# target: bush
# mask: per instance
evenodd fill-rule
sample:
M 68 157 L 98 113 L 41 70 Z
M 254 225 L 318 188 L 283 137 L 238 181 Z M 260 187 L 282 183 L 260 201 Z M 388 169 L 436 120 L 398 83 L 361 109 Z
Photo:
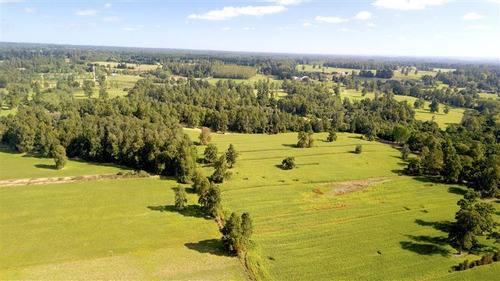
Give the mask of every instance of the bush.
M 357 154 L 361 154 L 362 152 L 362 145 L 358 144 L 357 146 L 356 144 L 355 153 Z
M 295 162 L 295 161 L 294 157 L 287 157 L 282 161 L 281 168 L 285 170 L 290 170 L 296 167 Z

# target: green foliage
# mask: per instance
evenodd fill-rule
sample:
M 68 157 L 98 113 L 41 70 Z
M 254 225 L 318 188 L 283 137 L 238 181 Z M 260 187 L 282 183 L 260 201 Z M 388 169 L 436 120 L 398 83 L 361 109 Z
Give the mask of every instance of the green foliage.
M 202 127 L 201 132 L 199 136 L 200 144 L 203 145 L 207 145 L 209 144 L 211 140 L 211 136 L 210 129 L 206 127 Z
M 362 152 L 362 146 L 363 145 L 359 144 L 357 146 L 356 144 L 355 151 L 353 151 L 357 154 L 361 154 Z
M 218 147 L 213 144 L 210 144 L 205 148 L 204 153 L 204 162 L 207 163 L 214 163 L 217 159 L 218 149 L 216 148 Z
M 421 162 L 421 159 L 418 157 L 410 160 L 407 167 L 405 169 L 405 173 L 415 176 L 419 176 L 423 174 L 423 170 Z
M 398 125 L 396 125 L 393 130 L 392 134 L 395 141 L 399 143 L 403 143 L 407 141 L 409 139 L 410 135 L 410 130 L 404 126 Z
M 452 226 L 448 238 L 451 245 L 459 251 L 459 255 L 463 250 L 470 250 L 477 242 L 476 234 L 491 233 L 496 226 L 492 216 L 495 210 L 493 206 L 489 203 L 479 201 L 480 193 L 470 190 L 464 195 L 464 198 L 458 201 L 457 205 L 459 205 L 460 209 L 455 216 L 456 221 Z
M 225 222 L 224 227 L 220 230 L 222 234 L 222 240 L 226 250 L 233 254 L 240 256 L 246 251 L 248 246 L 250 242 L 250 238 L 253 232 L 253 223 L 251 218 L 248 213 L 244 213 L 240 216 L 233 212 L 230 216 Z
M 411 151 L 408 145 L 406 143 L 401 149 L 401 158 L 406 161 L 411 153 Z
M 457 183 L 459 180 L 460 174 L 462 170 L 461 160 L 451 142 L 446 144 L 443 150 L 444 157 L 443 158 L 443 167 L 441 172 L 444 182 L 449 183 Z
M 438 113 L 439 111 L 439 102 L 437 100 L 433 100 L 429 106 L 431 114 L 432 113 Z
M 214 183 L 210 183 L 210 185 L 204 197 L 200 196 L 200 203 L 202 207 L 206 214 L 210 216 L 215 218 L 220 216 L 222 214 L 221 197 L 221 192 L 219 186 L 215 185 Z
M 314 146 L 314 141 L 313 134 L 310 130 L 308 133 L 302 131 L 298 133 L 298 138 L 297 147 L 302 148 L 310 148 Z
M 441 171 L 443 164 L 443 153 L 440 148 L 436 146 L 429 151 L 425 146 L 421 154 L 422 159 L 421 163 L 422 163 L 423 172 L 426 174 L 431 175 L 439 175 Z
M 224 180 L 229 178 L 231 174 L 228 170 L 227 159 L 226 161 L 226 156 L 224 153 L 218 160 L 214 162 L 214 166 L 215 170 L 210 179 L 214 182 L 217 183 L 222 183 Z
M 328 135 L 327 140 L 329 142 L 333 142 L 337 140 L 337 135 L 335 131 L 334 130 L 330 130 Z
M 281 166 L 282 169 L 286 170 L 290 170 L 296 167 L 295 160 L 295 158 L 293 157 L 285 157 L 287 158 L 283 159 Z
M 229 166 L 229 168 L 233 168 L 233 167 L 236 162 L 237 157 L 238 159 L 239 154 L 235 149 L 233 145 L 234 144 L 230 144 L 228 149 L 226 153 L 226 159 Z
M 66 165 L 67 161 L 66 151 L 62 145 L 58 144 L 56 145 L 54 145 L 52 152 L 52 153 L 55 163 L 57 169 L 61 169 Z
M 175 207 L 180 210 L 182 210 L 186 207 L 187 201 L 188 203 L 186 194 L 185 189 L 180 186 L 176 187 L 178 188 L 174 188 L 175 198 Z
M 91 98 L 93 95 L 94 91 L 94 87 L 95 85 L 93 81 L 89 80 L 84 80 L 83 85 L 83 90 L 86 97 L 87 95 L 87 98 Z

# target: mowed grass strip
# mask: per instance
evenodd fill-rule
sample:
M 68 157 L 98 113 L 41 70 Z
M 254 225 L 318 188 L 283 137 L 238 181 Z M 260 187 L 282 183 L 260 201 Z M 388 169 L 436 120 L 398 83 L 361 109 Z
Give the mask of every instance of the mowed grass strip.
M 195 204 L 196 198 L 194 194 L 189 194 L 189 208 L 183 212 L 176 211 L 172 206 L 174 202 L 174 193 L 171 188 L 178 185 L 174 180 L 145 179 L 110 180 L 39 186 L 22 186 L 0 189 L 0 249 L 0 279 L 56 279 L 60 280 L 77 279 L 110 279 L 133 280 L 147 279 L 204 280 L 246 280 L 246 275 L 239 259 L 227 256 L 221 251 L 220 234 L 215 223 L 210 219 L 204 219 Z
M 222 153 L 232 142 L 241 155 L 232 171 L 233 177 L 222 185 L 224 206 L 232 211 L 240 212 L 247 211 L 253 216 L 255 232 L 253 239 L 259 243 L 271 273 L 278 280 L 421 280 L 447 278 L 451 280 L 469 280 L 472 275 L 468 272 L 448 273 L 451 267 L 466 259 L 480 259 L 474 255 L 457 258 L 451 257 L 455 250 L 446 243 L 447 231 L 458 208 L 456 204 L 466 189 L 460 186 L 437 184 L 425 178 L 415 178 L 399 175 L 405 164 L 399 157 L 399 151 L 388 145 L 361 140 L 356 134 L 338 133 L 338 141 L 331 143 L 323 142 L 327 134 L 314 134 L 316 148 L 302 149 L 293 146 L 297 137 L 296 133 L 275 135 L 212 134 L 212 143 L 216 144 Z M 498 273 L 498 265 L 474 269 L 487 280 L 494 280 Z M 277 166 L 285 156 L 295 156 L 298 169 L 283 171 Z M 487 250 L 499 247 L 483 237 L 479 241 Z M 356 144 L 363 144 L 363 151 L 360 155 L 352 153 Z M 194 140 L 200 134 L 195 130 L 186 130 Z M 204 167 L 206 175 L 211 175 L 212 167 L 208 165 Z M 340 189 L 349 191 L 342 194 L 337 193 Z M 495 203 L 495 207 L 500 211 L 500 204 Z M 355 184 L 367 183 L 360 188 Z M 495 220 L 500 222 L 498 211 Z M 199 153 L 203 152 L 204 147 L 200 146 Z
M 6 146 L 0 146 L 0 180 L 24 179 L 33 178 L 58 177 L 73 176 L 107 174 L 116 173 L 122 171 L 127 171 L 130 169 L 107 165 L 102 165 L 95 163 L 83 162 L 79 161 L 69 160 L 64 168 L 60 170 L 56 169 L 54 161 L 52 158 L 35 157 L 20 153 L 16 153 Z

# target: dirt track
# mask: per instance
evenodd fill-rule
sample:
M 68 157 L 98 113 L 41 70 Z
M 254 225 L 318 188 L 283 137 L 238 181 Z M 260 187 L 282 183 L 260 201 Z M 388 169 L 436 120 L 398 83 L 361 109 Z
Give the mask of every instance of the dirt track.
M 138 177 L 134 175 L 105 174 L 101 174 L 99 175 L 88 175 L 78 176 L 56 177 L 33 178 L 25 179 L 20 179 L 4 180 L 0 181 L 0 187 L 5 187 L 25 185 L 41 185 L 46 184 L 65 183 L 81 181 L 92 181 L 97 180 L 116 179 Z

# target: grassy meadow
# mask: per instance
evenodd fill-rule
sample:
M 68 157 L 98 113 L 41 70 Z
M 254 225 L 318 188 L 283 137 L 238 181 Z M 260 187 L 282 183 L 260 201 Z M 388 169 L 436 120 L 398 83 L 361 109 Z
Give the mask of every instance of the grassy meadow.
M 475 268 L 469 271 L 449 273 L 451 267 L 466 259 L 479 259 L 472 254 L 466 257 L 453 258 L 454 249 L 446 244 L 447 231 L 458 208 L 456 204 L 466 189 L 460 186 L 437 184 L 425 178 L 415 178 L 399 175 L 405 164 L 400 158 L 398 150 L 381 143 L 363 141 L 353 134 L 340 133 L 337 141 L 332 143 L 324 142 L 327 134 L 315 134 L 315 147 L 307 149 L 294 148 L 298 134 L 267 135 L 213 134 L 212 142 L 222 151 L 232 143 L 241 154 L 237 164 L 232 170 L 232 178 L 221 185 L 224 207 L 238 212 L 249 211 L 254 219 L 254 240 L 260 244 L 269 270 L 276 280 L 366 280 L 470 280 L 471 276 L 480 276 L 485 280 L 495 280 L 500 269 L 499 264 Z M 294 156 L 298 169 L 283 171 L 278 166 L 286 156 Z M 363 144 L 363 151 L 360 155 L 352 153 L 356 144 Z M 489 240 L 482 238 L 480 242 L 485 248 L 494 247 Z M 186 130 L 193 140 L 200 133 L 195 130 Z M 498 211 L 494 219 L 500 223 L 500 204 L 494 203 Z M 204 166 L 205 174 L 210 175 L 212 170 L 211 166 Z M 199 154 L 203 152 L 204 147 L 199 147 Z
M 31 178 L 56 177 L 90 175 L 107 174 L 120 172 L 129 170 L 129 169 L 86 162 L 81 161 L 69 160 L 64 168 L 60 170 L 56 170 L 54 160 L 51 158 L 36 157 L 20 153 L 15 153 L 5 146 L 0 146 L 0 180 L 26 179 Z
M 153 178 L 109 180 L 35 186 L 0 187 L 0 232 L 2 236 L 0 240 L 0 280 L 22 280 L 150 280 L 154 279 L 185 280 L 246 280 L 246 274 L 239 260 L 225 255 L 220 249 L 220 235 L 216 225 L 212 220 L 203 218 L 198 209 L 193 203 L 196 199 L 194 194 L 189 195 L 189 208 L 182 212 L 173 209 L 174 195 L 172 187 L 177 186 L 176 181 Z

